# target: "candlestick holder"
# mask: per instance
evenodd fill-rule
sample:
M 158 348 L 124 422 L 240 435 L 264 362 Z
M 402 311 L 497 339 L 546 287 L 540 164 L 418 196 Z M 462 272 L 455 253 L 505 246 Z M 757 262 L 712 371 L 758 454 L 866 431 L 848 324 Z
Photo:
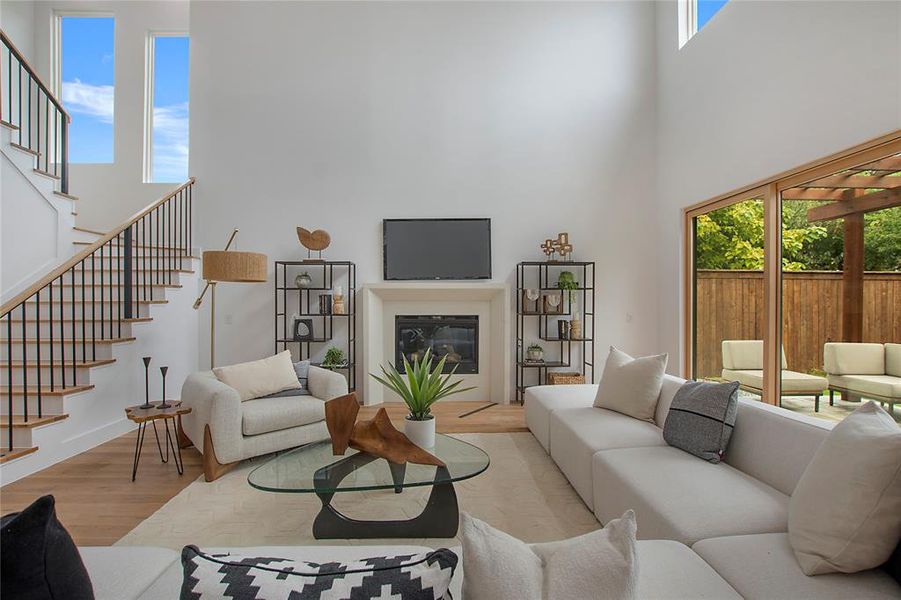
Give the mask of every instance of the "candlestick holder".
M 144 409 L 150 409 L 154 408 L 154 404 L 150 403 L 149 396 L 149 366 L 152 359 L 150 356 L 142 358 L 145 368 L 145 400 L 144 404 L 140 405 L 139 408 Z
M 168 368 L 168 366 L 161 366 L 160 370 L 162 377 L 162 402 L 158 406 L 159 409 L 166 409 L 171 407 L 172 405 L 167 402 L 166 395 L 166 379 Z

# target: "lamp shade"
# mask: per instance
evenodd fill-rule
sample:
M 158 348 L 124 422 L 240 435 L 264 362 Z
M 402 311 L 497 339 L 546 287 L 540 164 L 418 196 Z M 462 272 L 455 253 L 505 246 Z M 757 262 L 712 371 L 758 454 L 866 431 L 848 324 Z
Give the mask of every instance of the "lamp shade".
M 254 283 L 267 281 L 267 255 L 260 253 L 232 251 L 204 251 L 202 256 L 203 260 L 203 279 L 208 281 L 225 282 L 237 282 Z

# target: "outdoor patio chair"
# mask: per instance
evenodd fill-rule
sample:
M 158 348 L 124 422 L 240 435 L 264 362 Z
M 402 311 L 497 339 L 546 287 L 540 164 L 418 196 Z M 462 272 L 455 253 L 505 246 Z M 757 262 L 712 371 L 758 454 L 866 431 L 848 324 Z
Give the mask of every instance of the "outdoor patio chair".
M 738 381 L 742 389 L 761 396 L 763 395 L 763 340 L 723 340 L 722 345 L 722 353 L 723 363 L 722 378 L 732 381 Z M 782 396 L 814 396 L 815 413 L 819 411 L 819 400 L 823 392 L 828 386 L 827 380 L 819 376 L 789 370 L 783 347 L 781 361 Z
M 830 404 L 835 391 L 851 396 L 862 396 L 889 405 L 889 412 L 893 413 L 895 403 L 901 402 L 901 344 L 895 343 L 878 344 L 872 343 L 833 342 L 825 344 L 824 355 L 830 398 Z

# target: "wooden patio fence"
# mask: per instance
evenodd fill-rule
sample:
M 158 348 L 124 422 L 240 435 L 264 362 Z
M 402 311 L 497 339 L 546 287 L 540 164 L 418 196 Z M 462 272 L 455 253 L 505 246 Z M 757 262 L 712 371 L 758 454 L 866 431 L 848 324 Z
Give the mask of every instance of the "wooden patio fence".
M 699 270 L 697 274 L 697 336 L 696 340 L 697 366 L 696 377 L 719 377 L 722 369 L 721 341 L 731 339 L 762 339 L 764 326 L 763 271 Z M 783 273 L 783 342 L 789 369 L 806 372 L 823 369 L 823 347 L 826 342 L 841 341 L 842 272 L 807 271 Z M 864 342 L 901 342 L 901 272 L 866 272 L 864 278 L 864 303 L 863 328 Z

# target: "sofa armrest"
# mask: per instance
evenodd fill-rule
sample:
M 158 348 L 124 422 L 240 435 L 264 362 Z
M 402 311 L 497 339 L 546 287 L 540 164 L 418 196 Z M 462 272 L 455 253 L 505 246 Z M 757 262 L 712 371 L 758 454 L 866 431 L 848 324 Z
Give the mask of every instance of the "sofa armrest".
M 313 396 L 322 400 L 328 400 L 348 394 L 348 386 L 347 379 L 341 374 L 337 372 L 313 366 L 309 368 L 307 383 L 309 391 Z
M 183 383 L 181 399 L 184 406 L 192 407 L 192 412 L 184 416 L 182 421 L 185 432 L 197 448 L 202 451 L 205 425 L 209 425 L 216 454 L 220 462 L 230 462 L 238 459 L 239 448 L 242 437 L 242 409 L 240 395 L 235 389 L 219 381 L 211 371 L 190 374 Z

